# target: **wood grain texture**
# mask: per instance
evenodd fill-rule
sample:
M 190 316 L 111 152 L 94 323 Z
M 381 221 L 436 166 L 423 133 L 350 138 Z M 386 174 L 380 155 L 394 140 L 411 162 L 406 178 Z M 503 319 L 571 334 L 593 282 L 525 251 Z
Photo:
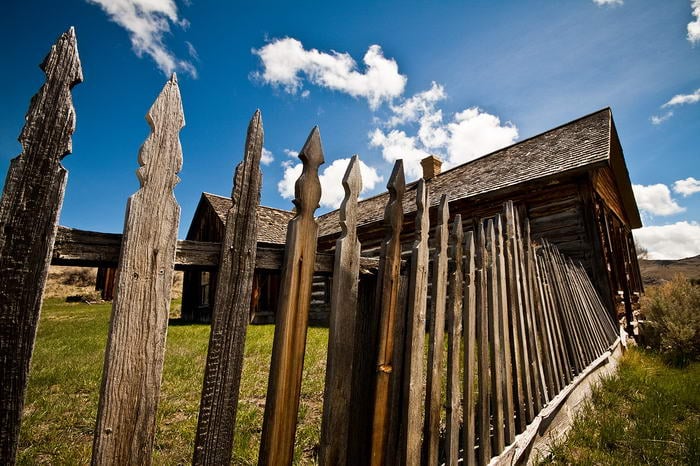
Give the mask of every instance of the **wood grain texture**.
M 428 246 L 429 228 L 428 190 L 424 180 L 420 179 L 417 186 L 416 203 L 415 239 L 412 246 L 410 265 L 407 327 L 406 334 L 404 401 L 402 408 L 402 415 L 404 422 L 401 444 L 402 452 L 402 463 L 411 466 L 420 465 L 424 407 L 423 403 L 425 383 L 424 366 L 428 270 L 429 250 Z
M 390 416 L 389 409 L 393 367 L 393 359 L 395 340 L 395 329 L 398 304 L 401 247 L 400 236 L 403 219 L 403 211 L 402 204 L 405 191 L 405 181 L 402 160 L 397 160 L 387 185 L 389 200 L 385 209 L 385 221 L 386 235 L 382 243 L 378 276 L 375 308 L 379 310 L 378 347 L 376 365 L 375 400 L 373 414 L 371 453 L 370 463 L 375 466 L 383 466 L 385 463 L 389 421 Z
M 486 227 L 486 236 L 487 262 L 486 270 L 487 276 L 487 296 L 490 358 L 492 411 L 493 421 L 493 455 L 498 455 L 505 448 L 504 417 L 504 386 L 505 376 L 503 364 L 503 352 L 500 319 L 501 313 L 498 286 L 498 277 L 496 255 L 496 239 L 493 219 L 488 219 Z
M 477 226 L 476 235 L 475 282 L 477 314 L 478 372 L 478 393 L 479 397 L 477 407 L 477 430 L 479 438 L 479 442 L 477 459 L 479 465 L 486 465 L 491 457 L 491 426 L 490 417 L 491 391 L 490 387 L 491 379 L 489 360 L 489 313 L 487 292 L 486 261 L 489 259 L 484 257 L 486 253 L 484 224 L 480 221 Z
M 464 247 L 465 251 L 464 268 L 465 275 L 463 306 L 464 352 L 463 399 L 463 425 L 464 464 L 471 466 L 476 464 L 475 449 L 477 432 L 476 427 L 476 418 L 475 405 L 476 401 L 475 382 L 474 378 L 476 369 L 476 324 L 477 320 L 476 289 L 475 250 L 474 233 L 470 231 L 465 234 Z
M 505 222 L 503 226 L 505 237 L 505 259 L 507 282 L 507 303 L 509 310 L 509 326 L 511 330 L 512 346 L 513 392 L 515 412 L 516 431 L 519 433 L 525 430 L 527 424 L 526 417 L 525 364 L 523 352 L 521 322 L 520 318 L 522 305 L 519 289 L 519 270 L 516 264 L 517 257 L 517 250 L 515 246 L 515 228 L 512 202 L 507 202 L 504 206 Z
M 93 447 L 92 464 L 150 464 L 155 431 L 156 414 L 161 382 L 180 209 L 172 193 L 183 161 L 178 133 L 184 125 L 183 111 L 176 75 L 172 75 L 146 116 L 152 132 L 141 147 L 138 159 L 140 167 L 137 172 L 141 187 L 128 201 L 125 224 L 106 353 Z
M 243 160 L 236 168 L 231 198 L 232 204 L 228 213 L 221 249 L 211 328 L 198 421 L 193 459 L 193 465 L 211 465 L 230 464 L 231 460 L 241 375 L 243 366 L 244 346 L 249 318 L 257 244 L 257 228 L 256 213 L 260 198 L 261 177 L 260 166 L 264 135 L 261 115 L 259 109 L 253 116 L 248 127 Z
M 435 248 L 433 256 L 433 267 L 431 293 L 431 304 L 429 324 L 429 344 L 427 369 L 423 454 L 423 464 L 430 466 L 436 466 L 438 462 L 438 446 L 440 434 L 441 396 L 441 379 L 444 356 L 444 338 L 447 280 L 449 253 L 448 247 L 449 231 L 449 210 L 447 196 L 442 195 L 438 208 L 438 218 L 435 233 Z
M 321 187 L 317 172 L 324 159 L 319 130 L 316 126 L 311 132 L 299 155 L 303 165 L 302 173 L 295 185 L 295 205 L 297 214 L 288 224 L 285 254 L 273 345 L 272 355 L 258 465 L 288 465 L 292 463 L 304 357 L 315 259 L 318 228 L 314 213 L 318 207 L 321 195 Z
M 447 371 L 446 394 L 446 437 L 445 441 L 446 461 L 446 466 L 457 466 L 459 458 L 460 408 L 461 395 L 460 390 L 460 357 L 462 325 L 463 285 L 464 278 L 463 271 L 463 228 L 460 214 L 457 214 L 453 221 L 450 237 L 450 249 L 451 269 L 449 275 L 449 302 L 447 310 Z
M 116 266 L 119 258 L 122 236 L 121 234 L 95 232 L 75 229 L 59 226 L 51 261 L 51 265 L 66 265 L 92 267 L 109 266 Z M 221 244 L 217 242 L 212 242 L 185 240 L 178 240 L 176 249 L 175 270 L 199 269 L 206 268 L 213 270 L 218 266 L 221 249 Z M 255 269 L 263 270 L 281 270 L 284 257 L 284 247 L 257 246 Z M 327 253 L 317 253 L 315 258 L 314 273 L 330 275 L 333 271 L 334 255 Z M 379 263 L 378 258 L 361 256 L 360 261 L 360 273 L 376 271 Z
M 319 464 L 343 466 L 347 463 L 349 444 L 352 387 L 353 359 L 356 349 L 355 331 L 358 317 L 358 287 L 361 245 L 357 237 L 357 211 L 358 197 L 362 189 L 359 158 L 355 155 L 351 159 L 342 182 L 345 192 L 339 215 L 342 232 L 336 243 L 329 327 L 329 336 L 319 457 Z
M 505 444 L 507 445 L 513 442 L 516 434 L 514 415 L 513 379 L 511 341 L 509 318 L 512 309 L 508 306 L 504 235 L 506 234 L 500 213 L 496 218 L 495 224 L 496 246 L 496 253 L 495 257 L 498 285 L 496 290 L 498 294 L 498 305 L 500 312 L 498 321 L 502 342 L 502 361 L 504 377 L 503 384 L 504 410 L 504 426 Z
M 74 28 L 70 29 L 60 36 L 40 66 L 46 76 L 45 82 L 32 99 L 25 118 L 25 124 L 18 139 L 22 146 L 22 153 L 10 162 L 0 205 L 0 317 L 0 464 L 14 464 L 25 392 L 45 284 L 66 184 L 67 172 L 60 162 L 72 149 L 71 137 L 75 127 L 75 115 L 70 90 L 83 79 Z

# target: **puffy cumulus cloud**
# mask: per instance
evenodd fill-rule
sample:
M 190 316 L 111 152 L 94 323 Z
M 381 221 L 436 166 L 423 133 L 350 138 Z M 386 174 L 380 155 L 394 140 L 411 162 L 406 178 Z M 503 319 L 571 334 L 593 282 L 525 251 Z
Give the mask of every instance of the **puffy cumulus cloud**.
M 366 68 L 363 72 L 358 71 L 357 63 L 349 54 L 332 51 L 328 53 L 313 49 L 306 50 L 299 40 L 287 37 L 282 39 L 277 39 L 258 49 L 253 49 L 253 53 L 260 57 L 263 67 L 263 71 L 252 74 L 267 84 L 282 87 L 287 93 L 297 93 L 303 86 L 302 73 L 309 82 L 318 86 L 346 93 L 352 96 L 366 99 L 373 110 L 384 102 L 390 101 L 403 93 L 407 78 L 399 73 L 396 60 L 385 58 L 380 45 L 370 45 L 362 60 Z M 308 96 L 308 92 L 304 90 L 301 96 Z
M 351 158 L 342 158 L 335 160 L 329 165 L 323 169 L 319 176 L 322 192 L 320 203 L 321 207 L 338 208 L 344 197 L 344 189 L 342 185 L 342 180 Z M 278 184 L 278 192 L 285 198 L 290 199 L 294 199 L 294 187 L 297 180 L 301 174 L 303 168 L 301 163 L 294 164 L 293 163 L 283 164 L 284 168 L 283 178 Z M 363 186 L 362 193 L 373 190 L 384 178 L 378 174 L 376 169 L 360 161 L 360 170 Z
M 272 152 L 265 148 L 262 148 L 262 151 L 260 163 L 264 165 L 269 165 L 274 161 L 274 157 Z
M 700 224 L 693 222 L 682 221 L 672 224 L 657 226 L 648 226 L 634 231 L 634 236 L 639 243 L 649 251 L 648 259 L 665 260 L 674 260 L 694 256 L 700 254 Z
M 672 199 L 670 190 L 665 184 L 655 184 L 646 186 L 642 185 L 633 185 L 633 190 L 638 207 L 642 210 L 652 215 L 667 216 L 683 212 L 686 209 L 679 205 Z
M 404 168 L 406 175 L 409 179 L 414 179 L 422 176 L 421 160 L 431 154 L 417 147 L 418 143 L 415 137 L 407 135 L 404 131 L 394 129 L 386 133 L 377 127 L 370 135 L 370 146 L 381 148 L 383 157 L 387 161 L 392 163 L 399 159 L 403 159 Z
M 404 167 L 409 178 L 419 178 L 422 174 L 420 160 L 432 153 L 442 158 L 446 168 L 458 165 L 513 143 L 518 137 L 517 127 L 510 122 L 502 123 L 499 117 L 488 113 L 477 107 L 468 108 L 453 115 L 450 121 L 445 123 L 442 110 L 438 108 L 438 104 L 447 97 L 444 87 L 434 82 L 428 90 L 416 94 L 400 103 L 389 106 L 392 114 L 383 125 L 389 128 L 376 128 L 369 134 L 370 146 L 381 148 L 384 159 L 391 163 L 400 158 L 404 160 Z M 417 126 L 416 135 L 409 135 L 406 130 L 395 128 L 399 126 Z
M 595 4 L 599 5 L 600 6 L 610 6 L 623 5 L 624 1 L 622 0 L 593 0 Z
M 164 35 L 169 32 L 171 23 L 183 28 L 189 27 L 189 21 L 180 18 L 174 0 L 86 0 L 87 2 L 99 5 L 112 21 L 118 24 L 128 32 L 134 52 L 141 58 L 145 53 L 154 60 L 161 71 L 167 75 L 177 71 L 182 71 L 196 78 L 197 70 L 191 62 L 177 58 L 164 42 Z M 190 42 L 186 42 L 191 57 L 198 61 L 196 51 Z
M 674 96 L 668 101 L 662 105 L 662 108 L 667 108 L 673 106 L 681 105 L 690 104 L 696 103 L 700 101 L 700 89 L 696 89 L 693 93 L 687 94 L 679 94 Z
M 477 107 L 472 107 L 456 114 L 453 122 L 448 125 L 450 136 L 448 147 L 448 166 L 458 165 L 513 143 L 518 138 L 518 131 L 516 126 L 510 122 L 502 123 L 498 117 L 485 112 Z
M 291 158 L 295 158 L 298 157 L 298 151 L 292 150 L 288 148 L 285 148 L 283 151 L 287 156 Z
M 692 177 L 688 177 L 687 179 L 682 180 L 678 180 L 674 183 L 673 187 L 673 191 L 686 197 L 696 193 L 700 192 L 700 181 Z
M 687 25 L 687 37 L 689 41 L 693 44 L 697 44 L 700 40 L 700 0 L 692 0 L 691 3 L 692 14 L 696 19 Z

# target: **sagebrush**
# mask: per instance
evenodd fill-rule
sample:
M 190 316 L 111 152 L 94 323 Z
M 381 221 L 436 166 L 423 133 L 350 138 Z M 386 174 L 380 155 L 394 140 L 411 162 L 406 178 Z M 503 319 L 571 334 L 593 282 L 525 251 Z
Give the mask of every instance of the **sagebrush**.
M 695 285 L 684 276 L 678 275 L 671 281 L 659 286 L 649 288 L 643 301 L 642 306 L 647 319 L 646 344 L 659 351 L 671 362 L 681 365 L 694 361 L 700 360 L 700 286 Z

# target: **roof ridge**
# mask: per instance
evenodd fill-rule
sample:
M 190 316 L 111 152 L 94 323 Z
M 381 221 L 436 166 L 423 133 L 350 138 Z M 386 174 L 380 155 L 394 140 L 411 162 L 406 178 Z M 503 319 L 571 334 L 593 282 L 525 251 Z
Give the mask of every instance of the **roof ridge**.
M 280 212 L 289 213 L 294 213 L 294 211 L 282 209 L 274 207 L 262 205 L 263 204 L 259 204 L 258 207 L 259 207 L 271 210 L 275 210 Z M 231 201 L 230 197 L 204 191 L 203 190 L 202 195 L 212 196 L 221 199 Z

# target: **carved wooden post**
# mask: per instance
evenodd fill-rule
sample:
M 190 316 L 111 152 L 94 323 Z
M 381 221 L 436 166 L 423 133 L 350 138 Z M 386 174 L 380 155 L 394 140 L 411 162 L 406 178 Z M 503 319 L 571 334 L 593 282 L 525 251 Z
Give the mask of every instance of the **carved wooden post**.
M 324 160 L 318 127 L 313 128 L 299 155 L 304 168 L 295 186 L 295 197 L 296 215 L 288 224 L 285 253 L 275 331 L 258 465 L 289 465 L 292 461 L 303 366 L 318 230 L 314 212 L 318 207 L 321 195 L 321 187 L 318 176 L 318 169 Z
M 410 272 L 406 342 L 404 390 L 404 402 L 402 408 L 403 429 L 400 445 L 403 450 L 400 456 L 404 465 L 419 466 L 421 458 L 421 441 L 423 425 L 424 355 L 426 316 L 429 249 L 428 245 L 429 231 L 429 195 L 424 179 L 418 181 L 416 193 L 415 239 L 412 248 Z
M 431 314 L 429 322 L 430 337 L 428 355 L 426 389 L 426 413 L 424 427 L 423 464 L 434 466 L 438 465 L 438 448 L 441 407 L 441 375 L 444 352 L 444 337 L 448 257 L 448 244 L 449 230 L 448 226 L 449 212 L 447 196 L 442 194 L 438 208 L 438 218 L 436 227 L 435 246 L 433 257 L 433 268 L 431 294 Z
M 71 136 L 75 128 L 75 117 L 70 90 L 83 79 L 73 27 L 60 36 L 40 66 L 46 75 L 45 83 L 33 98 L 27 112 L 25 125 L 18 139 L 22 146 L 22 153 L 11 161 L 0 202 L 0 464 L 14 464 L 28 374 L 42 302 L 44 288 L 56 234 L 57 222 L 64 195 L 67 173 L 60 160 L 72 151 Z
M 359 159 L 356 155 L 351 159 L 343 179 L 345 197 L 339 209 L 341 235 L 336 242 L 330 317 L 328 350 L 319 459 L 320 464 L 330 466 L 342 466 L 346 464 L 349 445 L 349 433 L 352 384 L 353 360 L 356 351 L 355 344 L 355 329 L 357 324 L 359 265 L 361 245 L 356 235 L 358 197 L 362 189 Z
M 398 305 L 399 281 L 401 254 L 400 234 L 403 221 L 402 201 L 405 190 L 405 181 L 402 160 L 397 160 L 387 185 L 389 196 L 384 218 L 386 234 L 381 246 L 381 252 L 377 283 L 376 308 L 380 310 L 380 321 L 378 331 L 378 351 L 377 356 L 375 400 L 373 418 L 371 464 L 375 466 L 383 466 L 385 462 L 389 417 L 388 409 L 393 367 L 394 337 L 395 323 Z
M 197 465 L 209 465 L 230 464 L 244 351 L 244 346 L 249 317 L 253 278 L 256 259 L 257 235 L 256 213 L 260 198 L 261 175 L 260 164 L 264 136 L 261 115 L 259 109 L 252 117 L 248 129 L 243 161 L 236 168 L 232 197 L 232 205 L 227 214 L 226 229 L 222 243 L 208 352 L 204 378 L 193 461 Z
M 140 167 L 137 172 L 141 187 L 128 201 L 109 336 L 107 345 L 92 457 L 92 464 L 150 464 L 155 431 L 156 413 L 161 382 L 180 209 L 173 195 L 173 188 L 179 180 L 177 176 L 182 164 L 182 153 L 178 134 L 185 123 L 177 80 L 174 73 L 145 117 L 153 131 L 140 149 L 138 159 Z
M 457 466 L 459 457 L 460 407 L 460 346 L 462 331 L 463 272 L 463 231 L 461 215 L 457 214 L 454 218 L 450 240 L 451 245 L 450 249 L 451 255 L 452 270 L 449 277 L 450 285 L 450 300 L 447 312 L 447 331 L 448 341 L 447 372 L 446 401 L 446 440 L 445 445 L 447 466 Z

